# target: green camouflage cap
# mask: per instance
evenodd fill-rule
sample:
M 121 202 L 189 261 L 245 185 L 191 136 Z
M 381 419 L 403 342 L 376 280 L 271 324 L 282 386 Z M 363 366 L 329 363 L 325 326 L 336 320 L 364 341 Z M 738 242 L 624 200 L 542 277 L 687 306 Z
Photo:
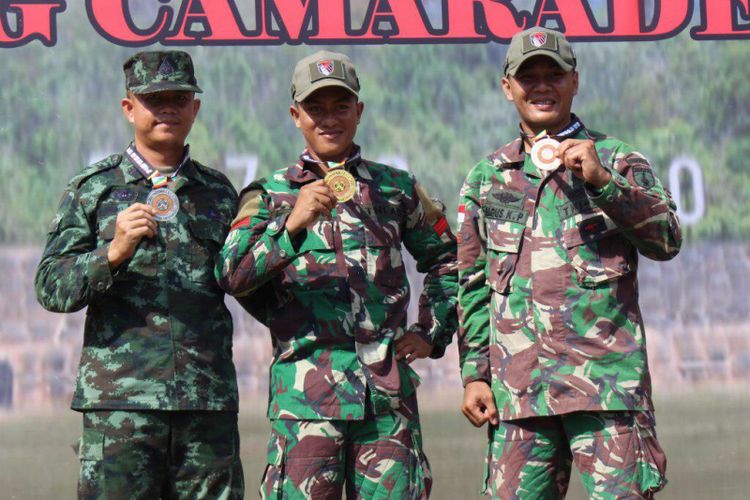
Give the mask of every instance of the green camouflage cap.
M 291 89 L 292 99 L 296 102 L 301 102 L 316 90 L 326 87 L 335 86 L 345 88 L 357 97 L 360 87 L 355 68 L 348 56 L 330 51 L 320 51 L 302 59 L 296 64 L 293 75 Z
M 194 72 L 193 62 L 189 54 L 182 51 L 150 51 L 136 53 L 125 62 L 123 67 L 126 79 L 126 89 L 135 94 L 145 94 L 164 91 L 190 91 L 199 93 L 203 91 L 198 87 Z
M 545 56 L 551 58 L 562 68 L 566 71 L 570 71 L 576 69 L 576 58 L 571 46 L 563 34 L 557 31 L 542 27 L 533 27 L 513 35 L 507 51 L 503 71 L 504 76 L 513 76 L 524 62 L 532 57 L 539 56 Z

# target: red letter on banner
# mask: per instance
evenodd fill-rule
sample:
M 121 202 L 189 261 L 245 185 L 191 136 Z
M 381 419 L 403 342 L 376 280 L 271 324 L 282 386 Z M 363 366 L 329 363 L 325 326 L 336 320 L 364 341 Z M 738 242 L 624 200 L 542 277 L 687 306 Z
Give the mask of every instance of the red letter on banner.
M 345 0 L 318 0 L 318 10 L 313 14 L 317 17 L 318 31 L 317 35 L 309 37 L 309 40 L 322 41 L 344 40 L 351 37 L 347 34 L 347 22 L 345 16 L 344 4 Z M 319 15 L 321 12 L 325 12 L 324 16 Z
M 701 25 L 691 30 L 691 36 L 695 39 L 711 39 L 744 38 L 750 37 L 750 26 L 740 25 L 736 10 L 742 11 L 738 15 L 745 20 L 750 19 L 750 0 L 702 0 L 701 7 Z
M 265 22 L 268 30 L 271 25 L 271 16 L 274 16 L 282 32 L 280 35 L 281 39 L 285 39 L 295 43 L 301 42 L 304 35 L 303 31 L 309 23 L 314 11 L 310 12 L 310 6 L 315 3 L 314 0 L 280 0 L 266 0 L 266 11 Z M 321 13 L 325 11 L 321 5 L 317 9 L 319 18 Z M 334 11 L 338 9 L 334 6 Z M 343 31 L 343 24 L 341 28 Z
M 478 19 L 477 28 L 477 32 L 484 32 L 490 39 L 509 40 L 516 33 L 524 28 L 525 20 L 523 16 L 519 16 L 514 8 L 508 0 L 474 0 L 471 4 L 471 9 L 475 8 L 475 4 L 481 5 L 484 15 L 484 19 Z M 484 20 L 487 25 L 480 25 Z
M 689 22 L 692 11 L 692 0 L 668 0 L 669 6 L 666 0 L 653 0 L 654 20 L 652 28 L 646 25 L 645 16 L 644 0 L 621 0 L 613 4 L 613 12 L 610 16 L 610 26 L 614 27 L 608 37 L 634 39 L 657 39 L 670 37 L 675 35 L 685 27 Z
M 46 3 L 25 3 L 18 1 L 10 1 L 7 6 L 7 12 L 18 11 L 16 26 L 23 31 L 12 38 L 5 13 L 0 12 L 0 47 L 14 47 L 26 44 L 38 38 L 45 46 L 53 46 L 56 42 L 54 15 L 65 10 L 65 5 L 59 1 Z
M 221 1 L 217 0 L 202 1 L 198 0 L 185 0 L 182 5 L 173 34 L 163 40 L 167 42 L 205 41 L 210 42 L 239 42 L 246 39 L 246 35 L 242 32 L 240 26 L 241 22 L 239 14 L 234 3 L 230 0 Z M 189 28 L 195 23 L 203 25 L 203 31 L 193 31 Z
M 116 44 L 131 46 L 147 45 L 157 40 L 168 25 L 172 14 L 170 6 L 161 6 L 158 11 L 157 18 L 153 25 L 145 30 L 138 29 L 133 23 L 129 10 L 127 0 L 86 0 L 87 12 L 92 25 L 103 37 Z
M 548 21 L 553 20 L 557 21 L 560 25 L 560 30 L 564 32 L 567 37 L 576 38 L 595 38 L 604 36 L 594 28 L 595 21 L 589 6 L 585 0 L 542 0 L 533 16 L 536 20 L 536 26 L 544 26 Z
M 404 40 L 405 39 L 415 40 L 432 38 L 432 34 L 426 29 L 427 17 L 423 9 L 417 6 L 414 0 L 403 0 L 389 1 L 390 11 L 386 8 L 381 8 L 380 4 L 382 0 L 375 0 L 375 13 L 369 26 L 368 32 L 374 32 L 374 26 L 381 21 L 391 21 L 394 35 L 384 34 L 390 39 Z

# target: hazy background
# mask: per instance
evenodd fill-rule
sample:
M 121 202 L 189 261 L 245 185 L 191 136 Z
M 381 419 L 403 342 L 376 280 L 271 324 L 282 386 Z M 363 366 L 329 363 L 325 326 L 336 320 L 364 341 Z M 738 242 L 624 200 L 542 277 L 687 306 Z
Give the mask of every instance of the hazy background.
M 674 261 L 656 264 L 642 259 L 639 271 L 660 438 L 668 454 L 670 483 L 661 499 L 746 498 L 750 396 L 750 128 L 749 43 L 741 41 L 695 42 L 685 34 L 660 42 L 576 43 L 581 82 L 574 110 L 589 128 L 615 135 L 645 154 L 678 203 L 685 236 L 683 251 Z M 121 63 L 136 50 L 112 45 L 93 31 L 80 2 L 68 2 L 67 10 L 57 17 L 58 44 L 49 48 L 37 43 L 1 51 L 0 89 L 0 464 L 0 498 L 74 498 L 77 461 L 69 446 L 80 434 L 80 416 L 68 410 L 81 343 L 84 313 L 65 315 L 46 313 L 36 303 L 31 283 L 49 222 L 68 179 L 88 163 L 124 150 L 133 135 L 118 106 L 125 89 Z M 514 109 L 501 95 L 499 70 L 506 46 L 496 44 L 457 45 L 304 47 L 188 47 L 195 60 L 203 105 L 189 140 L 193 157 L 226 173 L 240 190 L 245 183 L 295 161 L 304 144 L 288 115 L 290 76 L 296 60 L 322 47 L 346 52 L 357 65 L 366 107 L 357 137 L 366 158 L 384 160 L 413 172 L 430 191 L 445 201 L 453 225 L 458 192 L 466 172 L 480 158 L 515 137 L 518 124 Z M 458 413 L 461 392 L 455 343 L 442 360 L 417 362 L 423 382 L 420 392 L 427 452 L 435 474 L 434 498 L 478 498 L 486 433 L 472 428 Z M 264 418 L 270 346 L 266 331 L 229 302 L 235 316 L 235 359 L 241 384 L 243 455 L 249 497 L 254 497 L 262 469 L 269 426 Z M 152 20 L 156 2 L 138 0 L 136 21 Z M 437 2 L 424 0 L 429 13 L 440 12 Z M 575 485 L 569 498 L 581 498 Z M 604 2 L 591 2 L 600 12 Z

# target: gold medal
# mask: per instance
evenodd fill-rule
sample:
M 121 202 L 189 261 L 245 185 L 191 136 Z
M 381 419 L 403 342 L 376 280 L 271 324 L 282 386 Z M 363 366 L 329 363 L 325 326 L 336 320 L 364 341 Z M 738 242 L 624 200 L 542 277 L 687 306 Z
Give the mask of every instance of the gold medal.
M 166 188 L 159 188 L 151 191 L 146 201 L 146 203 L 155 209 L 154 219 L 158 221 L 166 221 L 171 219 L 176 215 L 179 210 L 179 202 L 175 193 Z
M 551 138 L 545 138 L 535 142 L 531 151 L 531 157 L 533 162 L 540 170 L 547 171 L 551 171 L 557 169 L 561 164 L 561 160 L 555 156 L 557 150 L 561 143 Z
M 328 172 L 324 179 L 325 182 L 333 192 L 338 201 L 342 203 L 351 200 L 354 195 L 356 187 L 356 182 L 354 178 L 350 173 L 343 169 L 336 169 Z

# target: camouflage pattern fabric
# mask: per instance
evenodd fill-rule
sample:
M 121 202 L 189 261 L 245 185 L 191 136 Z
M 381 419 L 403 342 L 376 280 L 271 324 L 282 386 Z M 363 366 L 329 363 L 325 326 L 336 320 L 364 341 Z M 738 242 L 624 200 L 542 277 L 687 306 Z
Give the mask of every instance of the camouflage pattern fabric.
M 353 200 L 336 205 L 331 220 L 321 218 L 293 241 L 284 226 L 302 185 L 320 178 L 302 162 L 275 172 L 270 178 L 257 181 L 244 189 L 238 219 L 228 237 L 216 272 L 222 287 L 231 294 L 242 296 L 269 285 L 266 292 L 274 297 L 259 319 L 270 327 L 274 346 L 274 358 L 271 368 L 269 418 L 360 420 L 365 418 L 366 399 L 378 415 L 398 407 L 400 399 L 414 393 L 418 377 L 405 362 L 396 362 L 393 343 L 406 333 L 406 314 L 409 301 L 409 289 L 401 251 L 402 242 L 416 260 L 418 269 L 427 274 L 416 323 L 407 328 L 434 346 L 433 357 L 441 357 L 456 328 L 456 241 L 443 217 L 438 222 L 427 217 L 423 203 L 416 191 L 414 178 L 409 173 L 357 158 L 344 167 L 356 178 L 357 188 Z
M 177 412 L 85 411 L 84 416 L 83 435 L 80 441 L 78 454 L 81 464 L 78 489 L 79 499 L 138 499 L 179 498 L 242 499 L 244 495 L 244 482 L 239 452 L 239 437 L 236 412 Z
M 598 412 L 577 412 L 560 416 L 530 418 L 501 422 L 499 426 L 490 428 L 489 448 L 486 463 L 485 493 L 494 498 L 506 500 L 547 499 L 565 498 L 573 460 L 581 475 L 582 482 L 589 498 L 597 500 L 648 499 L 665 486 L 666 457 L 656 438 L 653 412 Z
M 415 395 L 411 395 L 397 410 L 360 421 L 328 420 L 295 420 L 277 419 L 272 421 L 273 427 L 268 449 L 268 462 L 260 490 L 263 499 L 340 499 L 344 490 L 348 499 L 391 499 L 408 500 L 426 499 L 429 495 L 432 482 L 429 464 L 422 450 L 422 441 Z
M 462 190 L 460 205 L 459 268 L 460 360 L 464 384 L 480 379 L 490 383 L 502 420 L 594 410 L 652 410 L 644 328 L 637 301 L 637 253 L 659 261 L 675 257 L 682 243 L 674 204 L 644 157 L 619 140 L 583 128 L 576 139 L 593 138 L 601 163 L 612 172 L 612 182 L 597 192 L 563 167 L 542 177 L 525 152 L 520 138 L 478 163 L 469 173 Z
M 72 409 L 207 410 L 238 410 L 236 374 L 232 360 L 232 320 L 224 302 L 224 293 L 215 282 L 213 268 L 236 208 L 237 196 L 229 181 L 221 174 L 190 160 L 168 186 L 179 198 L 181 208 L 174 219 L 157 223 L 158 233 L 153 239 L 143 238 L 131 259 L 110 273 L 107 257 L 108 243 L 114 238 L 116 215 L 133 203 L 145 201 L 152 186 L 125 156 L 115 155 L 84 170 L 72 180 L 50 225 L 46 247 L 35 278 L 36 295 L 46 309 L 57 312 L 73 312 L 88 306 L 83 345 Z

